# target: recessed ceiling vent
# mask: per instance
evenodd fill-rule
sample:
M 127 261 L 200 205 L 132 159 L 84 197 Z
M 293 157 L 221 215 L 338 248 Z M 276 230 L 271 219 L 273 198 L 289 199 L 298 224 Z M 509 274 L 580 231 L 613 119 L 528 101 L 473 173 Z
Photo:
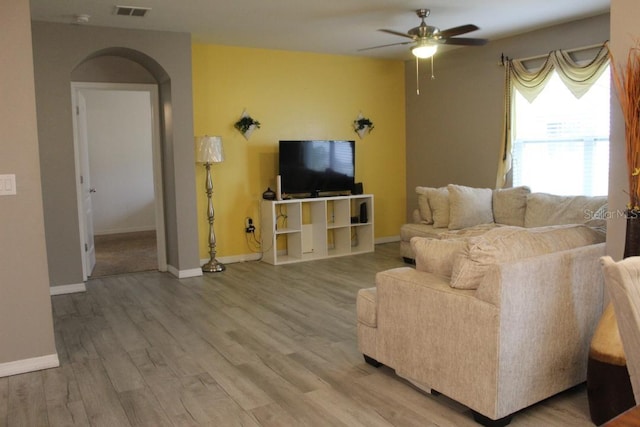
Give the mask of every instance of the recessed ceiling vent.
M 129 16 L 144 17 L 152 8 L 142 7 L 128 6 L 124 6 L 117 5 L 115 8 L 115 15 Z

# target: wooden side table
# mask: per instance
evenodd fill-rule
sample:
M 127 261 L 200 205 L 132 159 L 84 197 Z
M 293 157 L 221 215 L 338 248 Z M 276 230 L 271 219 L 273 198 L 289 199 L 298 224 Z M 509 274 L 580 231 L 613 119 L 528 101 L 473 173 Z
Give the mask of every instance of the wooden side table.
M 604 423 L 604 427 L 640 427 L 640 406 L 634 406 L 634 407 L 624 412 L 605 424 Z
M 595 424 L 601 425 L 636 405 L 626 363 L 626 359 L 619 333 L 616 319 L 612 304 L 609 304 L 604 311 L 594 333 L 591 343 L 587 371 L 587 391 L 591 421 Z

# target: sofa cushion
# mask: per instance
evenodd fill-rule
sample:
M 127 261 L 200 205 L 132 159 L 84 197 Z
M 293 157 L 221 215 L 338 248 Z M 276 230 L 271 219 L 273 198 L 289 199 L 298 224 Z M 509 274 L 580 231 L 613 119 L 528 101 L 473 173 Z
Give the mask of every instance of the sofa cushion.
M 475 188 L 458 185 L 450 184 L 447 187 L 449 195 L 449 205 L 450 211 L 448 228 L 452 230 L 457 230 L 481 224 L 494 223 L 494 218 L 492 208 L 492 190 L 487 188 Z
M 525 186 L 493 190 L 492 200 L 493 204 L 493 214 L 495 222 L 499 224 L 524 227 L 527 202 L 527 195 L 530 194 L 530 188 Z
M 451 277 L 454 261 L 457 255 L 461 253 L 465 250 L 467 244 L 465 239 L 451 239 L 443 240 L 418 237 L 411 238 L 411 246 L 415 256 L 416 270 L 423 271 L 446 277 Z
M 401 241 L 409 242 L 411 238 L 416 236 L 421 237 L 440 238 L 440 236 L 449 230 L 445 228 L 436 228 L 431 224 L 418 223 L 418 224 L 407 223 L 401 226 L 400 233 Z
M 525 227 L 536 227 L 561 224 L 582 224 L 591 219 L 591 213 L 598 211 L 601 207 L 607 203 L 607 196 L 601 196 L 590 197 L 586 196 L 562 196 L 543 193 L 532 193 L 527 196 L 527 206 L 525 216 Z
M 428 193 L 429 187 L 425 187 L 417 186 L 415 189 L 418 199 L 418 205 L 421 221 L 426 224 L 433 224 L 433 218 L 432 214 L 431 209 L 428 202 Z
M 468 244 L 464 251 L 456 256 L 453 267 L 451 281 L 451 286 L 460 289 L 477 289 L 484 275 L 493 264 L 511 261 L 603 242 L 605 238 L 604 234 L 583 225 L 561 225 L 530 229 L 508 226 L 495 228 L 478 237 L 472 237 L 467 240 Z
M 433 220 L 433 226 L 436 228 L 448 228 L 449 220 L 449 193 L 447 187 L 443 187 L 439 188 L 427 188 L 427 195 L 430 209 L 431 209 Z
M 358 322 L 362 323 L 370 327 L 376 327 L 377 325 L 376 291 L 376 287 L 371 287 L 373 288 L 360 289 L 357 294 L 356 305 L 357 318 Z
M 466 228 L 458 230 L 447 230 L 439 234 L 437 238 L 444 239 L 455 239 L 478 236 L 484 234 L 489 230 L 500 226 L 499 224 L 491 223 L 486 224 L 481 224 Z

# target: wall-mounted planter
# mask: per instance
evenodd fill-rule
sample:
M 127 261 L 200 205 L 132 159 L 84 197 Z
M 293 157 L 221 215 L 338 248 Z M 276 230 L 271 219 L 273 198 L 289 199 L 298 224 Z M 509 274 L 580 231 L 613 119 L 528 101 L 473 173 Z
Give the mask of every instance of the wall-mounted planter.
M 360 139 L 362 139 L 371 132 L 374 127 L 373 122 L 367 118 L 363 117 L 360 113 L 357 118 L 353 122 L 354 130 L 358 135 Z
M 260 129 L 260 122 L 254 119 L 244 110 L 240 118 L 233 126 L 243 135 L 246 140 L 248 140 L 255 129 Z

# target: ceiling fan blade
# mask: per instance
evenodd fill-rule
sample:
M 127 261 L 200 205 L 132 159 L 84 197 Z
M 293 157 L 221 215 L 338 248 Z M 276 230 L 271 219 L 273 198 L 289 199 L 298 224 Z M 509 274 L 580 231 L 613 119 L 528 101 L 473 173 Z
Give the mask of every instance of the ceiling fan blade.
M 414 36 L 396 31 L 392 30 L 384 29 L 380 29 L 377 31 L 379 31 L 395 35 L 412 39 L 413 40 L 414 40 Z
M 470 32 L 475 31 L 479 29 L 476 25 L 470 24 L 461 26 L 455 27 L 440 31 L 438 35 L 443 38 L 447 38 L 452 37 Z
M 366 48 L 359 49 L 356 51 L 364 51 L 381 48 L 399 45 L 404 45 L 413 43 L 412 41 L 408 41 L 406 42 L 401 42 L 388 44 L 375 46 Z
M 437 39 L 437 43 L 451 45 L 477 46 L 485 45 L 488 41 L 487 39 L 471 38 L 447 38 L 438 40 Z

